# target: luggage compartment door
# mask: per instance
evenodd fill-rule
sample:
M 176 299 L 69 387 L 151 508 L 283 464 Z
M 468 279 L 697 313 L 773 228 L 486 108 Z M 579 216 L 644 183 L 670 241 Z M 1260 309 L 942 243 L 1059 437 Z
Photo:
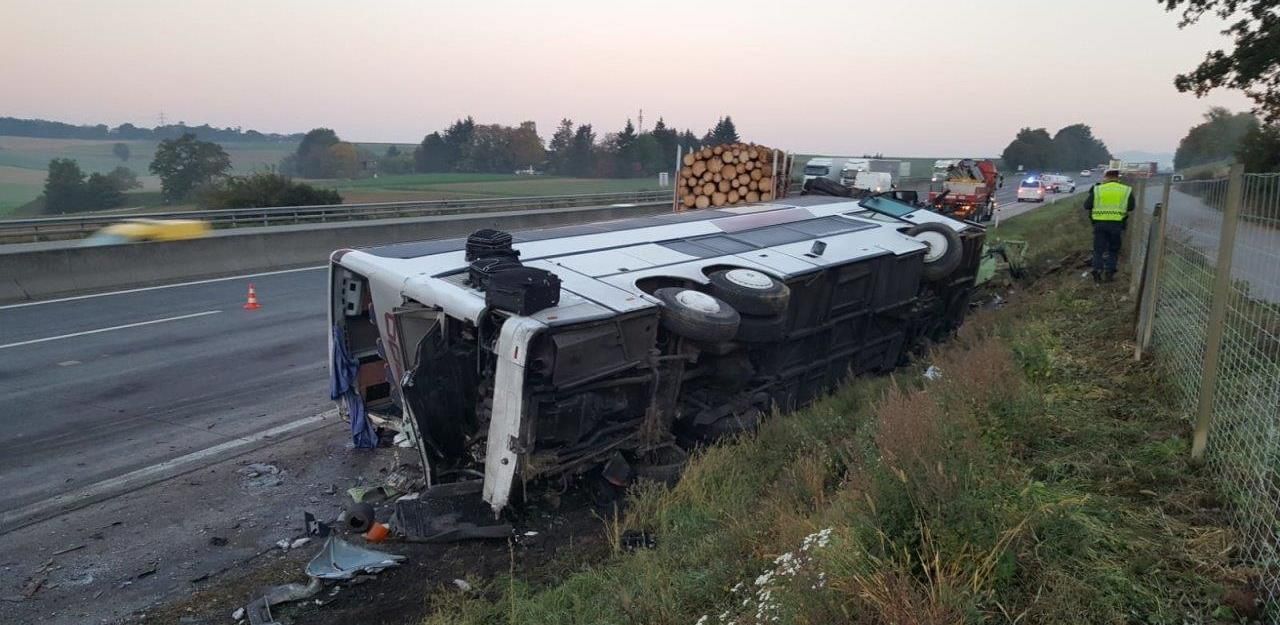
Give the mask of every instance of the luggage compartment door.
M 419 415 L 415 414 L 405 390 L 418 366 L 419 347 L 422 341 L 443 334 L 444 313 L 417 305 L 398 307 L 386 315 L 386 326 L 392 335 L 387 337 L 388 348 L 403 366 L 404 375 L 395 386 L 403 413 L 402 421 L 420 454 L 427 486 L 432 486 L 431 463 L 419 423 Z

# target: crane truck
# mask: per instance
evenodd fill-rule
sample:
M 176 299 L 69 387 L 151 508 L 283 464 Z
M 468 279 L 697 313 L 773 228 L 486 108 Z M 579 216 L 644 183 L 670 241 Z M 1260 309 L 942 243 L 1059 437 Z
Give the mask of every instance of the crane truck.
M 964 159 L 946 167 L 944 180 L 930 191 L 929 204 L 938 212 L 958 218 L 979 221 L 990 221 L 996 207 L 995 193 L 1002 184 L 1002 178 L 994 162 L 989 159 Z

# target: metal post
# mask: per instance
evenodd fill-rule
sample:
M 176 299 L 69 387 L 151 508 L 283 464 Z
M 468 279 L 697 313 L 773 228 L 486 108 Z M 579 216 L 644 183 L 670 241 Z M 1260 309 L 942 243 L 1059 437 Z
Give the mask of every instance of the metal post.
M 772 159 L 770 185 L 771 185 L 770 201 L 776 201 L 779 195 L 777 183 L 778 173 L 778 163 L 779 151 L 775 149 L 776 150 L 772 150 Z
M 1136 186 L 1135 209 L 1128 225 L 1130 231 L 1129 260 L 1131 277 L 1129 291 L 1129 298 L 1135 298 L 1138 291 L 1139 279 L 1143 272 L 1143 262 L 1146 255 L 1144 249 L 1139 249 L 1142 245 L 1143 225 L 1145 210 L 1145 200 L 1147 183 L 1147 179 L 1139 179 Z
M 1216 271 L 1208 326 L 1196 417 L 1196 425 L 1193 435 L 1192 458 L 1195 462 L 1202 460 L 1206 449 L 1208 431 L 1211 419 L 1218 375 L 1218 366 L 1226 320 L 1227 304 L 1231 282 L 1231 268 L 1243 189 L 1243 165 L 1237 163 L 1231 167 L 1220 235 Z
M 682 161 L 682 146 L 677 144 L 675 163 L 675 167 L 673 177 L 675 181 L 672 185 L 673 189 L 673 212 L 678 212 L 683 210 L 680 200 L 680 192 L 683 185 L 683 179 L 680 173 L 683 164 Z
M 1144 303 L 1140 304 L 1140 314 L 1137 341 L 1135 348 L 1135 360 L 1140 360 L 1150 345 L 1152 339 L 1156 310 L 1159 304 L 1159 293 L 1161 274 L 1164 261 L 1164 240 L 1171 207 L 1170 202 L 1171 196 L 1172 176 L 1165 179 L 1162 192 L 1161 211 L 1156 220 L 1156 226 L 1153 233 L 1154 240 L 1149 243 L 1150 251 L 1145 282 Z

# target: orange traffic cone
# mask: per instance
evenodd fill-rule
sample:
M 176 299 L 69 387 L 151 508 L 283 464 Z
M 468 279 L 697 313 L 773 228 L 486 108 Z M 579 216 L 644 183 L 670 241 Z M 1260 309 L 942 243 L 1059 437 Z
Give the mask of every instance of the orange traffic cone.
M 261 307 L 257 299 L 256 293 L 254 285 L 251 282 L 248 287 L 248 291 L 247 300 L 243 307 L 246 310 L 256 310 Z

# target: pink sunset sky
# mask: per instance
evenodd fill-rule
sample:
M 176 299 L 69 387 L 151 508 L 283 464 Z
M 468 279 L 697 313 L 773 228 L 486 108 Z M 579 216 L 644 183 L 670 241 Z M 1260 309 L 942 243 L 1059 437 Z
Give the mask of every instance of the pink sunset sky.
M 485 2 L 286 0 L 243 2 L 192 0 L 5 0 L 1 6 L 0 115 L 89 123 L 155 125 L 162 110 L 169 120 L 290 133 L 328 125 L 347 140 L 412 142 L 462 116 L 508 124 L 534 119 L 545 139 L 561 117 L 594 124 L 599 132 L 614 131 L 643 108 L 647 127 L 661 115 L 669 124 L 703 133 L 722 114 L 731 114 L 744 139 L 807 153 L 882 153 L 923 156 L 999 152 L 1021 126 L 1056 128 L 1075 122 L 1087 123 L 1114 150 L 1170 151 L 1211 104 L 1246 110 L 1249 103 L 1238 93 L 1222 91 L 1203 99 L 1176 92 L 1171 79 L 1226 41 L 1216 20 L 1181 30 L 1156 0 L 1074 0 L 759 2 L 746 0 Z

